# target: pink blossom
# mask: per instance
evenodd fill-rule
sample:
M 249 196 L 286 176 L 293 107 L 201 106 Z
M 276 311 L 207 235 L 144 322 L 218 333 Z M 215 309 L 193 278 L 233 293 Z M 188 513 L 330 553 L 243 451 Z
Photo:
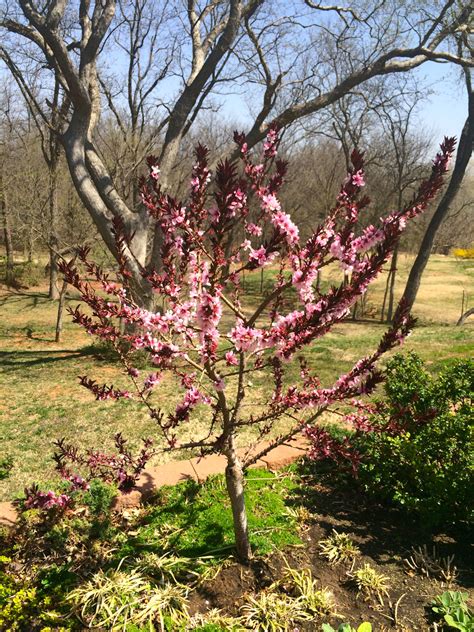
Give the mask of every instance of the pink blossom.
M 240 363 L 237 357 L 233 351 L 229 351 L 225 353 L 225 359 L 227 364 L 231 366 L 236 366 Z
M 362 187 L 365 185 L 364 172 L 361 170 L 358 171 L 352 175 L 352 183 L 353 185 L 358 187 Z
M 234 344 L 237 351 L 254 351 L 258 349 L 262 339 L 262 333 L 260 330 L 244 326 L 243 322 L 239 320 L 234 328 L 230 332 L 229 338 Z
M 297 243 L 299 239 L 299 230 L 298 228 L 291 219 L 290 216 L 282 211 L 278 211 L 272 215 L 271 220 L 274 225 L 282 232 L 286 239 L 289 245 L 293 245 Z
M 262 208 L 266 211 L 273 212 L 281 210 L 281 206 L 279 201 L 274 194 L 266 194 L 261 197 L 262 204 Z
M 150 169 L 150 177 L 154 180 L 158 180 L 161 172 L 159 166 L 157 165 L 153 165 Z
M 252 223 L 246 223 L 245 226 L 247 232 L 255 236 L 261 236 L 262 234 L 262 228 Z

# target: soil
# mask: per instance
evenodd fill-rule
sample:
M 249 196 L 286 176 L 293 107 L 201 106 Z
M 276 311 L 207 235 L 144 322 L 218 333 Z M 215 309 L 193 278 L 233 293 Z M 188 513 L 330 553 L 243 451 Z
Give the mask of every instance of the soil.
M 322 587 L 327 587 L 334 594 L 338 616 L 299 625 L 295 629 L 302 631 L 320 631 L 322 623 L 330 623 L 336 630 L 340 623 L 350 623 L 355 627 L 364 621 L 372 623 L 374 632 L 386 630 L 417 631 L 435 630 L 428 606 L 434 597 L 449 589 L 467 591 L 473 596 L 474 576 L 474 550 L 468 533 L 440 533 L 428 535 L 421 524 L 410 523 L 401 512 L 374 503 L 358 492 L 326 485 L 307 483 L 303 497 L 293 499 L 295 506 L 305 505 L 311 512 L 311 517 L 302 528 L 302 539 L 307 543 L 307 547 L 296 547 L 272 554 L 264 560 L 258 559 L 247 566 L 235 562 L 223 568 L 216 578 L 203 586 L 191 596 L 191 612 L 204 612 L 210 608 L 218 608 L 228 615 L 237 615 L 246 595 L 257 594 L 282 577 L 286 564 L 293 568 L 309 568 Z M 320 554 L 319 541 L 329 536 L 333 529 L 349 534 L 362 553 L 357 559 L 358 566 L 367 562 L 389 578 L 389 590 L 382 603 L 364 601 L 348 575 L 350 564 L 331 565 Z M 454 555 L 454 564 L 458 570 L 456 580 L 447 586 L 446 582 L 411 571 L 403 560 L 410 555 L 411 548 L 426 545 L 430 552 L 434 544 L 439 558 Z

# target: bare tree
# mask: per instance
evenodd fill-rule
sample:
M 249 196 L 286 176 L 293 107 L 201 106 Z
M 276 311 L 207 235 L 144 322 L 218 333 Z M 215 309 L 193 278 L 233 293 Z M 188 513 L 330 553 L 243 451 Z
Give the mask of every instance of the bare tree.
M 437 232 L 448 213 L 451 205 L 461 185 L 472 154 L 474 139 L 474 96 L 471 78 L 471 73 L 469 69 L 464 69 L 468 98 L 468 114 L 460 138 L 454 168 L 448 185 L 434 213 L 425 233 L 416 258 L 410 272 L 404 291 L 403 297 L 409 307 L 413 307 L 421 282 L 421 278 L 431 253 Z
M 0 27 L 4 35 L 1 49 L 12 57 L 24 55 L 20 47 L 28 43 L 27 57 L 41 62 L 45 85 L 51 94 L 55 80 L 72 107 L 60 139 L 77 193 L 94 221 L 110 252 L 118 256 L 111 220 L 115 217 L 125 226 L 131 240 L 125 254 L 137 296 L 143 305 L 151 301 L 151 289 L 143 273 L 146 266 L 158 267 L 160 231 L 150 224 L 143 208 L 118 189 L 100 147 L 98 129 L 101 110 L 101 88 L 117 124 L 128 107 L 126 139 L 131 151 L 131 172 L 134 176 L 137 162 L 151 141 L 157 144 L 164 186 L 172 183 L 174 168 L 179 165 L 181 144 L 202 111 L 214 99 L 217 105 L 226 95 L 246 88 L 254 105 L 248 140 L 250 147 L 262 140 L 272 122 L 285 129 L 317 114 L 355 88 L 383 75 L 406 72 L 430 60 L 473 65 L 471 57 L 453 52 L 450 43 L 455 33 L 467 31 L 472 8 L 452 0 L 425 3 L 422 8 L 412 9 L 387 0 L 370 1 L 363 10 L 326 6 L 307 0 L 290 5 L 262 0 L 188 0 L 185 11 L 179 2 L 149 3 L 139 0 L 117 5 L 115 0 L 94 1 L 50 0 L 40 3 L 33 0 L 3 0 L 0 12 Z M 120 63 L 124 50 L 128 53 L 126 107 L 123 93 L 115 95 L 112 84 L 106 80 L 106 62 L 114 50 Z M 142 127 L 155 103 L 159 105 L 155 121 L 142 135 Z M 128 44 L 119 37 L 113 48 L 114 35 L 128 31 Z M 37 101 L 38 115 L 46 119 L 43 102 Z M 151 23 L 147 16 L 151 6 L 158 19 Z M 168 33 L 169 48 L 161 47 Z

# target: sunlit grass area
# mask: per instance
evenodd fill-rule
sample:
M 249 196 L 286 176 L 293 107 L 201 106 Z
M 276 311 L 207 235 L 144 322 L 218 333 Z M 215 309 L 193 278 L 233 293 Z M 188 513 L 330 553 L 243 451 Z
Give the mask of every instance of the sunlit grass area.
M 77 376 L 86 375 L 98 381 L 127 386 L 127 379 L 109 351 L 88 336 L 66 316 L 62 343 L 53 342 L 57 304 L 47 298 L 44 284 L 34 289 L 0 292 L 0 453 L 13 456 L 14 465 L 11 476 L 0 483 L 0 499 L 9 499 L 34 480 L 47 480 L 55 474 L 52 459 L 55 438 L 65 437 L 84 448 L 112 449 L 114 433 L 121 431 L 133 446 L 138 446 L 142 437 L 159 437 L 156 427 L 143 408 L 131 401 L 96 402 L 88 391 L 79 386 Z M 455 324 L 461 312 L 462 295 L 474 305 L 474 262 L 457 260 L 453 257 L 433 256 L 425 273 L 414 313 L 419 319 L 418 326 L 406 343 L 405 349 L 415 350 L 434 372 L 452 359 L 473 355 L 474 350 L 474 319 L 459 328 Z M 367 317 L 359 322 L 348 321 L 334 328 L 332 332 L 312 345 L 305 353 L 309 365 L 318 372 L 323 384 L 329 384 L 363 355 L 374 349 L 386 328 L 379 320 L 386 278 L 382 277 L 369 290 L 367 301 Z M 245 276 L 245 309 L 250 313 L 272 283 L 277 271 L 267 270 L 262 280 L 259 272 Z M 247 379 L 248 395 L 244 412 L 249 413 L 263 402 L 272 384 L 266 372 L 254 371 Z M 157 392 L 159 405 L 167 412 L 177 400 L 176 384 L 165 380 Z M 206 421 L 204 410 L 203 417 L 198 417 L 181 429 L 183 438 L 195 437 L 204 428 Z M 400 295 L 413 258 L 403 255 L 400 259 L 400 278 L 396 289 Z M 323 274 L 322 283 L 326 285 L 339 279 L 337 271 L 330 269 Z M 287 381 L 298 380 L 298 366 L 296 362 L 287 366 Z M 253 434 L 242 434 L 241 443 L 251 443 Z M 155 464 L 170 457 L 167 453 L 155 457 Z M 72 294 L 68 302 L 74 306 L 79 299 Z M 293 301 L 290 293 L 287 307 L 291 310 Z M 226 314 L 225 325 L 230 323 L 230 316 Z

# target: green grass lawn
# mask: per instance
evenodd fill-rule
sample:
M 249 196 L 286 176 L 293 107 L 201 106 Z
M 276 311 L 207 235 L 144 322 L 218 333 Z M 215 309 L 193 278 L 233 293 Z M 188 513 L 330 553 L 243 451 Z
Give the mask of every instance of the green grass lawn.
M 54 342 L 56 303 L 47 299 L 44 286 L 19 292 L 0 291 L 0 457 L 11 455 L 15 463 L 9 478 L 0 482 L 0 499 L 7 500 L 35 480 L 47 481 L 54 476 L 54 465 L 50 458 L 54 450 L 53 441 L 63 436 L 84 448 L 112 449 L 114 433 L 121 431 L 133 446 L 138 446 L 142 437 L 158 435 L 154 424 L 143 409 L 132 401 L 96 402 L 90 393 L 78 385 L 77 376 L 85 374 L 98 381 L 126 385 L 126 378 L 107 352 L 65 317 L 63 340 L 59 345 Z M 462 292 L 474 294 L 474 262 L 458 261 L 452 257 L 433 256 L 424 277 L 414 312 L 420 323 L 404 347 L 416 351 L 434 372 L 452 359 L 473 355 L 474 350 L 474 319 L 461 328 L 455 326 L 461 307 Z M 324 384 L 328 384 L 342 372 L 351 367 L 354 361 L 375 348 L 387 326 L 373 320 L 361 322 L 348 322 L 335 327 L 331 333 L 315 343 L 305 353 L 311 366 L 318 372 Z M 247 412 L 258 406 L 268 389 L 268 375 L 256 370 L 248 381 Z M 260 298 L 260 273 L 246 276 L 247 301 L 246 306 L 249 311 Z M 176 400 L 176 385 L 165 381 L 158 392 L 161 407 L 167 411 Z M 369 290 L 368 303 L 375 308 L 381 304 L 384 282 L 383 277 Z M 206 423 L 204 418 L 183 427 L 183 438 L 191 437 Z M 402 255 L 400 265 L 400 292 L 411 260 Z M 289 379 L 298 379 L 298 365 L 288 366 Z M 249 432 L 241 437 L 241 443 L 250 442 L 253 435 Z M 324 283 L 331 282 L 334 272 L 328 271 Z M 155 463 L 171 457 L 155 457 Z M 264 292 L 268 282 L 267 275 L 264 279 Z M 276 274 L 270 269 L 268 276 Z M 71 304 L 78 301 L 72 297 Z

